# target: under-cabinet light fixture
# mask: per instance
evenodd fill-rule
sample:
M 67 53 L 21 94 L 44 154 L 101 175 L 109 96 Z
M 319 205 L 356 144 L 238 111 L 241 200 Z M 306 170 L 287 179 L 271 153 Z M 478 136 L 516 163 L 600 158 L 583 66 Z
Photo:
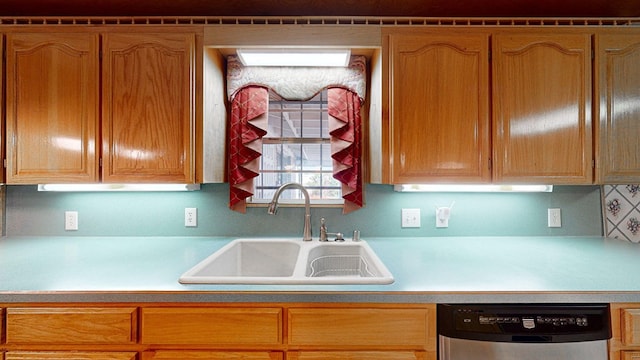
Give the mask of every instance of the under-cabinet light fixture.
M 69 192 L 149 192 L 188 191 L 200 190 L 200 184 L 38 184 L 38 191 Z
M 319 67 L 344 67 L 348 66 L 350 58 L 350 49 L 307 49 L 303 48 L 299 49 L 274 49 L 237 49 L 236 52 L 243 65 L 248 66 L 296 66 Z
M 404 184 L 400 185 L 395 185 L 394 190 L 398 192 L 553 192 L 553 185 L 513 185 L 491 184 L 410 184 Z

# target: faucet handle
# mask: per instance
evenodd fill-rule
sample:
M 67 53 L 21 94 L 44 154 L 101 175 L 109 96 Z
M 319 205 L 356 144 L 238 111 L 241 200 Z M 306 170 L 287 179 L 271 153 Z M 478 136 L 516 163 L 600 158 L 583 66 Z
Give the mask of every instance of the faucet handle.
M 327 236 L 327 229 L 326 222 L 325 218 L 321 218 L 320 232 L 320 236 L 319 241 L 325 242 L 328 241 Z

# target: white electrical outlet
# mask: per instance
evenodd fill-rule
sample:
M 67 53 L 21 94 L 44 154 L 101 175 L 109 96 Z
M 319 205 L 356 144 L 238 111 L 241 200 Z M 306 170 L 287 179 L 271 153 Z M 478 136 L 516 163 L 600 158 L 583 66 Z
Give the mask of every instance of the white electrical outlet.
M 449 207 L 440 207 L 436 208 L 436 227 L 439 228 L 447 228 L 451 212 L 451 208 Z
M 402 222 L 401 226 L 404 228 L 421 228 L 420 219 L 420 209 L 418 208 L 416 209 L 402 209 Z
M 548 227 L 560 227 L 562 226 L 561 219 L 561 209 L 557 208 L 549 208 L 548 211 Z
M 184 219 L 185 227 L 197 227 L 197 208 L 185 208 L 185 217 Z
M 78 230 L 78 212 L 76 211 L 65 211 L 65 230 L 69 231 L 73 231 Z

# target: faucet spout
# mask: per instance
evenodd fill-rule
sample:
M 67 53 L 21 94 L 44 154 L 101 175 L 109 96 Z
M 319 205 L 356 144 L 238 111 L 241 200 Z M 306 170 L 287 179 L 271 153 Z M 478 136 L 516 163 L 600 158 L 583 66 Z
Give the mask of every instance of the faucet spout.
M 286 189 L 290 188 L 294 188 L 300 190 L 303 194 L 305 198 L 305 212 L 303 232 L 303 241 L 312 241 L 311 225 L 310 204 L 310 198 L 308 192 L 301 184 L 295 183 L 286 183 L 279 187 L 276 191 L 269 205 L 267 210 L 268 214 L 273 215 L 277 213 L 278 204 L 278 200 L 282 192 Z

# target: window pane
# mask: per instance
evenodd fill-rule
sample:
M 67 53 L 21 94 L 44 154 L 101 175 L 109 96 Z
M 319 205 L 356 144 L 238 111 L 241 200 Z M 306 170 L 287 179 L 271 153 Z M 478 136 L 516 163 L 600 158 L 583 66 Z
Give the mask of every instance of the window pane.
M 263 147 L 260 162 L 260 174 L 254 181 L 255 186 L 254 199 L 270 200 L 278 187 L 289 182 L 295 182 L 303 184 L 308 190 L 313 199 L 341 199 L 341 187 L 338 181 L 332 178 L 332 169 L 333 163 L 331 159 L 327 109 L 327 97 L 326 90 L 307 101 L 289 101 L 280 99 L 277 95 L 271 94 L 270 98 L 267 135 L 263 138 Z M 300 191 L 288 190 L 282 194 L 282 199 L 303 199 Z

